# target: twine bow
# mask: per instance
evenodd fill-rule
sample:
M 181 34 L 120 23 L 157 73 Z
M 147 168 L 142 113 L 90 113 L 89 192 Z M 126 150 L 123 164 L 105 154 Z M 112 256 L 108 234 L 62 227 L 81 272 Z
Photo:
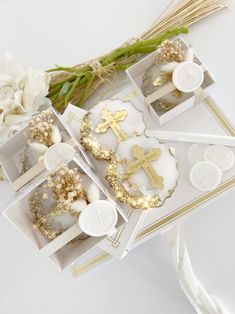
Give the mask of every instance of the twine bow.
M 99 78 L 101 82 L 109 81 L 107 78 L 111 76 L 116 73 L 114 65 L 112 63 L 107 65 L 105 65 L 103 66 L 98 59 L 95 60 L 93 60 L 89 63 L 87 64 L 92 68 L 93 74 L 93 76 L 95 76 Z

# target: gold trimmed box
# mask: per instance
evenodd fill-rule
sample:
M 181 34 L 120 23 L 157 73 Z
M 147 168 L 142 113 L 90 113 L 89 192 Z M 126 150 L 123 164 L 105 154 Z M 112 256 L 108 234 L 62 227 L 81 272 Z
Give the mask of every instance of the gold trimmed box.
M 132 249 L 140 245 L 140 244 L 156 235 L 171 224 L 179 221 L 195 211 L 206 207 L 207 204 L 214 201 L 218 198 L 223 196 L 227 192 L 235 188 L 235 169 L 233 165 L 232 170 L 223 177 L 223 180 L 219 186 L 212 191 L 206 193 L 197 191 L 190 199 L 184 198 L 174 206 L 166 202 L 162 209 L 166 211 L 159 219 L 158 213 L 153 210 L 145 217 L 141 227 L 139 227 L 131 247 L 128 249 Z M 204 101 L 185 113 L 161 128 L 161 130 L 164 129 L 174 131 L 187 131 L 195 132 L 196 125 L 198 133 L 208 133 L 222 135 L 235 136 L 235 128 L 231 122 L 222 111 L 220 107 L 212 97 L 208 96 Z M 78 263 L 76 263 L 70 268 L 74 277 L 79 278 L 95 270 L 113 260 L 113 257 L 108 253 L 103 250 L 96 248 L 82 258 L 84 259 Z M 132 101 L 136 96 L 135 91 L 128 89 L 123 97 L 132 98 Z M 158 128 L 154 122 L 149 121 L 151 125 L 151 128 Z M 145 118 L 149 114 L 145 112 Z M 187 196 L 188 191 L 184 192 Z M 138 100 L 135 104 L 138 106 Z M 182 121 L 188 121 L 185 123 Z
M 134 64 L 126 70 L 127 77 L 135 90 L 140 99 L 147 107 L 153 117 L 154 117 L 160 126 L 180 115 L 194 106 L 197 101 L 194 93 L 182 93 L 175 89 L 171 92 L 161 95 L 162 99 L 166 98 L 166 102 L 175 104 L 172 108 L 163 113 L 158 113 L 153 103 L 159 98 L 154 97 L 154 95 L 157 91 L 160 92 L 169 82 L 160 86 L 151 94 L 147 96 L 144 95 L 142 89 L 143 79 L 147 72 L 150 68 L 154 69 L 155 78 L 159 77 L 160 73 L 159 68 L 156 64 L 156 52 L 153 52 L 140 60 L 140 61 Z M 210 70 L 206 68 L 206 67 L 200 58 L 194 53 L 194 62 L 201 66 L 204 70 L 204 77 L 203 82 L 201 86 L 204 95 L 209 95 L 213 90 L 216 80 Z M 182 37 L 178 36 L 173 39 L 173 41 L 178 41 L 181 45 L 183 50 L 185 51 L 191 47 L 189 45 Z
M 27 139 L 26 132 L 28 125 L 15 134 L 7 141 L 0 145 L 0 164 L 8 180 L 11 184 L 14 190 L 17 191 L 30 184 L 35 179 L 39 176 L 46 176 L 46 169 L 43 165 L 39 166 L 40 162 L 35 160 L 35 164 L 29 169 L 23 172 L 22 165 L 22 157 L 24 156 L 24 152 L 27 146 Z M 52 113 L 55 125 L 59 128 L 62 138 L 62 143 L 67 143 L 74 146 L 77 150 L 77 144 L 71 135 L 70 129 L 66 125 L 61 122 L 60 117 L 57 113 L 51 106 L 45 109 L 48 110 Z
M 30 186 L 19 193 L 10 200 L 6 206 L 6 208 L 2 214 L 24 237 L 39 253 L 44 254 L 53 265 L 60 271 L 62 271 L 76 261 L 82 259 L 84 255 L 98 245 L 107 236 L 95 237 L 89 236 L 83 240 L 70 244 L 64 245 L 54 253 L 45 255 L 42 249 L 51 242 L 33 225 L 32 218 L 32 214 L 30 210 L 29 200 L 38 188 L 42 186 L 46 180 L 44 176 L 35 180 Z M 82 174 L 87 176 L 92 181 L 96 184 L 100 191 L 101 199 L 110 200 L 108 192 L 98 177 L 94 174 L 83 160 L 77 155 L 67 163 L 69 167 L 76 167 Z M 120 207 L 116 206 L 118 214 L 118 219 L 115 228 L 121 228 L 127 221 L 127 217 Z

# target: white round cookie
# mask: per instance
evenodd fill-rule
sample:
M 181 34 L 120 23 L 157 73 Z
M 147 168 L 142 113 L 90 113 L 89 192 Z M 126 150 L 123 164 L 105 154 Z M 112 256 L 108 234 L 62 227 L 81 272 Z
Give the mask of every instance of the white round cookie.
M 215 145 L 210 145 L 205 151 L 204 155 L 204 159 L 207 161 L 209 161 L 215 163 L 222 172 L 228 170 L 233 166 L 234 162 L 234 156 L 233 152 L 229 148 L 225 146 Z
M 196 162 L 203 161 L 204 159 L 204 153 L 206 149 L 208 146 L 207 144 L 203 144 L 197 143 L 192 145 L 191 145 L 188 151 L 188 158 L 190 162 L 190 163 L 195 164 Z
M 117 157 L 123 160 L 127 160 L 127 162 L 131 162 L 137 160 L 132 156 L 132 152 L 131 150 L 134 145 L 138 145 L 139 147 L 143 148 L 146 154 L 152 149 L 160 148 L 161 153 L 158 159 L 150 161 L 151 165 L 157 174 L 159 176 L 163 177 L 163 183 L 164 187 L 160 190 L 153 188 L 151 184 L 148 176 L 143 168 L 139 168 L 138 171 L 133 174 L 129 180 L 131 184 L 136 185 L 141 192 L 145 195 L 152 195 L 153 193 L 158 194 L 163 204 L 165 198 L 169 197 L 175 189 L 179 175 L 178 171 L 177 166 L 178 161 L 171 151 L 169 146 L 165 143 L 159 143 L 157 139 L 152 137 L 148 137 L 144 135 L 140 135 L 120 143 L 117 149 L 116 153 Z M 124 175 L 126 167 L 125 165 L 120 165 L 118 169 L 120 175 Z
M 101 113 L 102 109 L 106 109 L 110 111 L 114 115 L 119 111 L 126 110 L 127 114 L 126 118 L 122 121 L 118 122 L 118 124 L 122 131 L 127 134 L 128 138 L 133 136 L 142 134 L 145 129 L 145 124 L 143 120 L 142 112 L 136 109 L 131 102 L 125 102 L 120 99 L 107 99 L 100 102 L 89 110 L 90 116 L 90 120 L 93 130 L 93 135 L 99 142 L 101 144 L 107 147 L 111 148 L 117 145 L 119 142 L 117 137 L 111 128 L 109 127 L 106 132 L 102 133 L 96 133 L 95 130 L 100 123 L 105 122 L 102 118 Z
M 214 189 L 220 184 L 221 180 L 222 174 L 220 170 L 214 163 L 206 161 L 200 161 L 195 164 L 192 168 L 190 172 L 190 179 L 191 183 L 193 186 L 201 191 L 210 191 Z
M 75 152 L 74 148 L 68 144 L 64 143 L 58 143 L 54 144 L 48 148 L 44 155 L 44 164 L 47 170 L 52 170 L 64 163 L 70 160 L 74 156 Z
M 82 231 L 89 235 L 94 237 L 98 237 L 106 235 L 111 235 L 116 231 L 115 226 L 117 222 L 118 218 L 117 210 L 111 202 L 104 200 L 97 200 L 97 201 L 90 203 L 81 213 L 78 220 L 79 225 Z
M 173 83 L 177 89 L 183 92 L 188 93 L 192 92 L 196 90 L 202 85 L 204 78 L 204 74 L 202 69 L 201 66 L 191 61 L 184 61 L 186 62 L 179 63 L 176 67 L 173 72 L 172 79 Z

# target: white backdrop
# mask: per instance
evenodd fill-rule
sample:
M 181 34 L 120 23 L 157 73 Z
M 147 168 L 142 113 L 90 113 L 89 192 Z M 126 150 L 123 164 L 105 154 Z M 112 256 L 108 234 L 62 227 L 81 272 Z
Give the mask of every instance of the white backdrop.
M 141 314 L 190 314 L 195 312 L 180 289 L 166 244 L 162 236 L 153 239 L 133 251 L 121 262 L 116 261 L 79 281 L 73 279 L 69 271 L 61 274 L 50 265 L 45 258 L 37 254 L 30 246 L 7 221 L 0 217 L 0 314 L 73 314 L 77 313 L 88 314 Z M 115 1 L 105 0 L 93 1 L 69 0 L 65 1 L 57 0 L 0 0 L 0 54 L 7 50 L 16 55 L 20 63 L 38 68 L 51 68 L 54 64 L 71 65 L 84 61 L 116 47 L 129 38 L 139 34 L 157 17 L 169 1 L 163 0 L 123 0 Z M 181 223 L 195 272 L 206 288 L 213 294 L 219 297 L 231 312 L 235 314 L 235 192 L 233 191 Z M 234 78 L 235 68 L 235 44 L 234 40 L 235 18 L 235 9 L 233 5 L 230 10 L 225 10 L 192 27 L 188 40 L 218 79 L 218 85 L 216 99 L 222 103 L 222 108 L 235 124 Z M 6 185 L 1 185 L 0 198 L 0 206 L 9 197 L 10 192 Z

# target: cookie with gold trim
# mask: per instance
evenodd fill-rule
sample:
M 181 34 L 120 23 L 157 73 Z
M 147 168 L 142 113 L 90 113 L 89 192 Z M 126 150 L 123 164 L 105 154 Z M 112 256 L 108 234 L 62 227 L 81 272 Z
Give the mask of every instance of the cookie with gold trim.
M 142 134 L 145 129 L 145 124 L 142 117 L 142 113 L 135 108 L 130 102 L 125 102 L 120 99 L 107 99 L 100 102 L 90 110 L 87 115 L 85 115 L 82 121 L 80 132 L 81 136 L 81 143 L 85 149 L 90 150 L 97 159 L 108 159 L 104 155 L 103 149 L 107 150 L 106 155 L 109 155 L 109 150 L 113 150 L 119 143 L 126 140 L 131 137 Z M 101 152 L 97 152 L 98 148 Z
M 115 156 L 111 159 L 107 169 L 107 173 L 106 178 L 112 188 L 115 192 L 117 199 L 122 202 L 129 203 L 132 207 L 146 209 L 161 206 L 167 197 L 170 197 L 175 189 L 179 175 L 177 165 L 177 160 L 170 148 L 167 144 L 158 142 L 157 138 L 152 138 L 141 135 L 142 136 L 137 136 L 120 143 L 115 153 Z

